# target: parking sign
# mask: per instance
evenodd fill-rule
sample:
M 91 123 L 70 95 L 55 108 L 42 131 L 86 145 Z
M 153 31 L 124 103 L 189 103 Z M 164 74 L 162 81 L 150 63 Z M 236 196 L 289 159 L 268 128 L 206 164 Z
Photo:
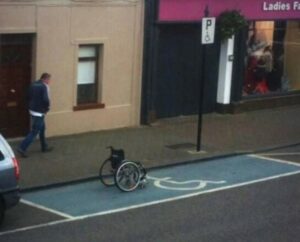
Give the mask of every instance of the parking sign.
M 214 43 L 215 27 L 216 18 L 212 17 L 208 17 L 210 18 L 203 18 L 202 21 L 202 44 L 210 44 Z

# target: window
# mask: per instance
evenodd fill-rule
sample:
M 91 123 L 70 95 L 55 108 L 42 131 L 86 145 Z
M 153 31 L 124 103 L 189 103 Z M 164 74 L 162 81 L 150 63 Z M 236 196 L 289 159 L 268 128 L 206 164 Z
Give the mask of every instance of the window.
M 96 107 L 95 104 L 99 104 L 101 99 L 100 94 L 100 78 L 99 72 L 101 71 L 100 64 L 102 63 L 101 59 L 102 53 L 102 49 L 103 49 L 102 45 L 80 45 L 79 48 L 79 52 L 77 72 L 77 107 L 83 106 L 87 107 L 88 104 L 91 107 Z
M 300 54 L 300 33 L 299 22 L 295 21 L 254 21 L 250 23 L 248 35 L 247 48 L 247 56 L 245 60 L 245 75 L 243 87 L 243 96 L 263 95 L 273 93 L 285 93 L 300 90 L 300 74 L 299 70 Z

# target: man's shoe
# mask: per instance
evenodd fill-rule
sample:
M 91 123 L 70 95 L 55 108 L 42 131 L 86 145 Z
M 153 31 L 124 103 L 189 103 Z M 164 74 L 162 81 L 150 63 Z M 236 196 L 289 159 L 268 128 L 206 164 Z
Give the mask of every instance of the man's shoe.
M 45 153 L 53 151 L 54 148 L 52 147 L 48 147 L 44 149 L 42 149 L 42 152 Z
M 28 157 L 27 153 L 20 148 L 18 148 L 17 151 L 21 157 L 26 158 Z

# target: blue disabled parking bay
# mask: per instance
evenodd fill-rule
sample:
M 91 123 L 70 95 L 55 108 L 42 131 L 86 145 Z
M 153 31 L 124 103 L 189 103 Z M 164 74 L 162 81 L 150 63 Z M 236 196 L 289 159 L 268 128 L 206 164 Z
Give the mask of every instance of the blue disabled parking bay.
M 23 202 L 39 208 L 48 210 L 62 215 L 68 218 L 74 218 L 112 213 L 129 209 L 171 201 L 199 195 L 203 194 L 250 184 L 295 174 L 300 173 L 300 166 L 297 164 L 251 155 L 246 156 L 237 156 L 203 162 L 198 162 L 148 171 L 147 183 L 145 188 L 139 188 L 132 192 L 122 192 L 115 187 L 106 187 L 98 180 L 37 191 L 23 194 Z

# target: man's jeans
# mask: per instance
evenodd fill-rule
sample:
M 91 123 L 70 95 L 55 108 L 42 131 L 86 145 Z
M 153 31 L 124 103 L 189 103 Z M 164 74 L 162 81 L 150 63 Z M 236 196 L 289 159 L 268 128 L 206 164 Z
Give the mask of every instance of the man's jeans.
M 42 151 L 46 150 L 47 148 L 47 144 L 45 138 L 45 120 L 44 122 L 45 116 L 40 117 L 36 116 L 31 116 L 32 123 L 32 127 L 30 132 L 22 142 L 20 146 L 19 147 L 21 150 L 25 152 L 29 146 L 34 140 L 39 133 L 39 137 Z

